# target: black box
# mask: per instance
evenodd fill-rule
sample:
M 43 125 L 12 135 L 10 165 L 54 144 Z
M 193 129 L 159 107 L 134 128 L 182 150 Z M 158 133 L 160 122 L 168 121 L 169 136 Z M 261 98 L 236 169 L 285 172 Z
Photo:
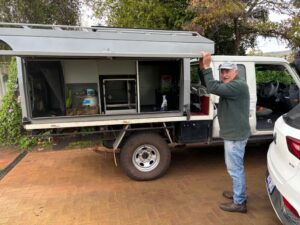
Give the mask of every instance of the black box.
M 206 141 L 211 136 L 212 126 L 212 121 L 210 120 L 206 120 L 202 121 L 189 121 L 181 122 L 177 123 L 176 128 L 176 136 L 177 142 L 182 143 L 193 143 Z

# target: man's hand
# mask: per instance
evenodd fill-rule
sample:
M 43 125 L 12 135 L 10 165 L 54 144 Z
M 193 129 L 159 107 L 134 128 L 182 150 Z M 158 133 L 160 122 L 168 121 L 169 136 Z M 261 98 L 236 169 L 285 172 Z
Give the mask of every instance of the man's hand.
M 202 52 L 202 56 L 199 60 L 199 65 L 201 69 L 206 69 L 210 68 L 211 60 L 212 62 L 211 55 L 211 54 L 207 52 Z

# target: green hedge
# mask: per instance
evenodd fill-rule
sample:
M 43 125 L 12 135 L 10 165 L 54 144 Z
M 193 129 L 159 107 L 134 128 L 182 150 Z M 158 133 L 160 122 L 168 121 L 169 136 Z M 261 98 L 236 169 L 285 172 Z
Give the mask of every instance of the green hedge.
M 256 71 L 256 79 L 258 84 L 278 81 L 280 83 L 288 85 L 293 84 L 295 83 L 292 77 L 287 73 L 283 71 L 271 71 L 267 70 L 265 71 Z
M 17 97 L 14 92 L 15 87 L 17 82 L 17 76 L 16 59 L 12 58 L 9 68 L 8 80 L 7 91 L 3 97 L 1 106 L 0 111 L 0 144 L 3 146 L 15 145 L 24 149 L 36 144 L 36 139 L 26 136 L 26 133 L 22 125 L 22 119 L 21 110 L 20 106 L 17 101 Z

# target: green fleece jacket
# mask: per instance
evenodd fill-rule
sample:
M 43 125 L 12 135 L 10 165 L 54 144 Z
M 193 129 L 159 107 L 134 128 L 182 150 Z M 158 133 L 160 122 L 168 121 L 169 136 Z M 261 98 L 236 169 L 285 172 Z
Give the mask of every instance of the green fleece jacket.
M 226 84 L 221 81 L 214 80 L 211 68 L 202 70 L 202 73 L 204 77 L 208 91 L 213 94 L 220 96 L 218 107 L 218 118 L 220 126 L 220 135 L 223 139 L 228 140 L 242 140 L 247 139 L 250 135 L 249 114 L 250 102 L 249 91 L 247 83 L 243 80 L 237 75 L 235 79 Z

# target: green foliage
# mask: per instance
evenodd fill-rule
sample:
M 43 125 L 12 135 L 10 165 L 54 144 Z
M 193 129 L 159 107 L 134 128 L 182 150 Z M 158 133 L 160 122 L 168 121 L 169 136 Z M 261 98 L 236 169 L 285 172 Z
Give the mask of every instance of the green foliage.
M 22 127 L 21 118 L 21 110 L 20 106 L 17 101 L 17 98 L 14 92 L 17 81 L 17 75 L 16 62 L 15 58 L 12 58 L 9 70 L 8 78 L 7 91 L 3 97 L 1 106 L 0 111 L 0 145 L 17 145 L 23 148 L 27 148 L 34 144 L 35 142 L 34 138 L 27 137 Z
M 86 0 L 93 8 L 97 16 L 103 19 L 107 18 L 106 23 L 110 26 L 137 28 L 191 30 L 195 30 L 204 36 L 215 41 L 215 54 L 235 54 L 244 55 L 247 49 L 256 47 L 256 39 L 258 35 L 265 37 L 275 37 L 287 40 L 293 48 L 300 45 L 300 21 L 299 10 L 294 10 L 300 7 L 298 0 L 289 1 L 283 0 L 274 1 L 240 0 L 226 0 L 222 1 L 216 0 L 170 0 L 166 1 L 152 0 L 100 0 L 94 1 L 90 0 Z M 270 11 L 290 16 L 290 19 L 279 23 L 270 21 L 269 16 Z
M 79 141 L 71 142 L 68 146 L 72 148 L 83 148 L 90 147 L 94 145 L 94 142 L 90 140 L 81 140 L 83 141 Z
M 62 1 L 44 0 L 4 0 L 0 1 L 0 17 L 1 21 L 9 22 L 22 23 L 29 23 L 52 24 L 56 24 L 75 25 L 79 23 L 80 13 L 81 0 L 66 0 Z
M 292 18 L 285 22 L 285 25 L 284 34 L 282 35 L 284 39 L 288 40 L 289 46 L 295 49 L 299 49 L 300 43 L 300 10 L 299 8 L 299 13 L 296 17 L 292 17 Z
M 161 94 L 167 94 L 171 92 L 172 88 L 173 87 L 162 87 L 157 91 Z
M 37 139 L 35 138 L 24 135 L 22 135 L 18 141 L 18 146 L 22 149 L 28 149 L 35 146 L 37 143 Z
M 71 108 L 72 104 L 72 90 L 70 89 L 66 92 L 68 93 L 66 98 L 65 103 L 67 108 Z
M 17 74 L 15 58 L 14 57 L 10 64 L 7 91 L 2 100 L 2 104 L 0 110 L 0 121 L 1 125 L 0 130 L 0 143 L 5 144 L 17 144 L 19 139 L 21 136 L 21 128 L 20 124 L 21 120 L 21 110 L 17 102 L 16 96 L 14 94 L 14 88 L 16 84 L 17 78 Z
M 107 0 L 103 1 L 88 1 L 92 6 L 97 16 L 102 17 L 107 16 L 107 24 L 110 26 L 136 28 L 164 29 L 171 29 L 181 30 L 184 23 L 192 18 L 192 13 L 185 11 L 188 5 L 188 1 L 184 0 L 171 0 L 167 1 L 151 0 Z
M 249 56 L 263 56 L 263 52 L 262 51 L 258 49 L 253 48 L 246 54 Z
M 55 145 L 53 138 L 48 136 L 51 132 L 47 131 L 43 133 L 42 132 L 42 137 L 40 137 L 38 138 L 38 142 L 37 144 L 40 150 L 51 149 L 52 149 L 53 145 Z
M 266 71 L 256 71 L 256 79 L 258 84 L 272 82 L 278 82 L 287 85 L 293 84 L 294 82 L 293 78 L 287 73 L 283 71 L 272 71 L 268 70 Z
M 237 54 L 242 55 L 248 47 L 254 47 L 256 44 L 256 38 L 259 34 L 265 37 L 272 37 L 287 38 L 286 33 L 288 27 L 285 23 L 271 22 L 269 19 L 269 12 L 274 11 L 278 13 L 288 15 L 292 17 L 296 17 L 296 11 L 293 11 L 293 6 L 291 2 L 283 0 L 273 1 L 263 1 L 251 0 L 247 1 L 243 0 L 227 0 L 223 1 L 215 0 L 191 0 L 190 3 L 189 9 L 196 15 L 190 23 L 186 25 L 186 29 L 198 30 L 203 35 L 215 41 L 217 54 Z

